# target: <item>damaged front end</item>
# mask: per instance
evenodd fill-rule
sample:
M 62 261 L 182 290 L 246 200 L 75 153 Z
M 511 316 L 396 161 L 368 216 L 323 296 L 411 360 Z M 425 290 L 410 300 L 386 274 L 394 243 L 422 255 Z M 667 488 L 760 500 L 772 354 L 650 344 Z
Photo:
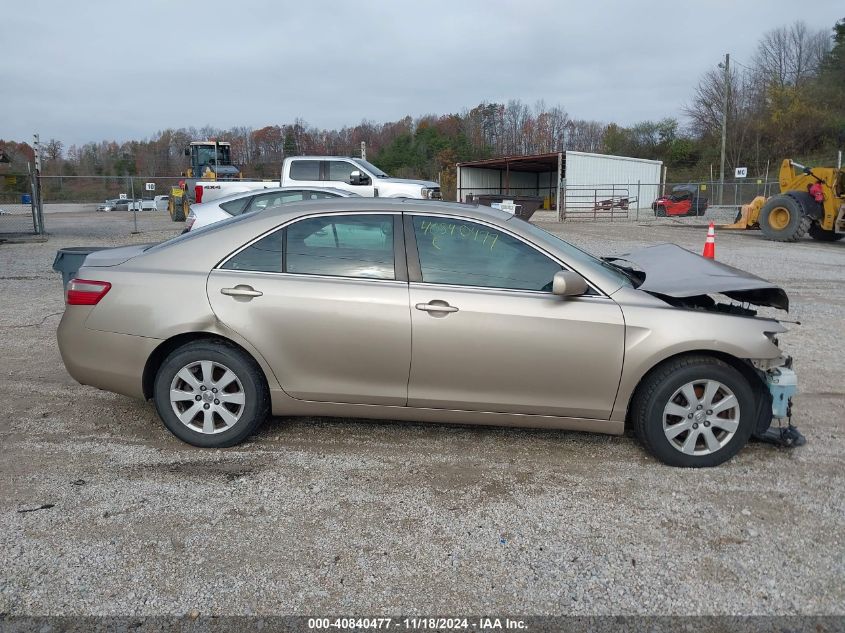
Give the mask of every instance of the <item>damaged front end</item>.
M 606 260 L 639 281 L 637 289 L 648 293 L 676 308 L 712 312 L 744 317 L 757 317 L 757 311 L 751 306 L 766 307 L 789 311 L 789 300 L 785 291 L 771 282 L 741 270 L 701 256 L 673 244 L 660 244 Z M 785 447 L 800 446 L 807 442 L 804 437 L 791 423 L 792 399 L 797 389 L 797 377 L 792 365 L 792 357 L 782 355 L 778 358 L 762 360 L 747 359 L 750 369 L 760 380 L 756 390 L 758 397 L 754 438 Z M 777 346 L 777 332 L 767 332 L 770 341 Z M 726 296 L 732 302 L 722 302 L 710 295 Z
M 787 356 L 771 361 L 750 361 L 766 388 L 759 390 L 757 422 L 753 436 L 757 439 L 783 447 L 795 447 L 805 445 L 806 439 L 791 422 L 792 412 L 792 399 L 797 390 L 797 376 L 792 367 L 792 357 Z
M 708 295 L 720 294 L 740 303 L 761 306 L 768 306 L 789 312 L 789 301 L 786 292 L 778 286 L 757 276 L 714 260 L 705 258 L 674 244 L 660 244 L 616 257 L 606 259 L 611 262 L 624 262 L 616 266 L 625 269 L 624 263 L 632 264 L 635 268 L 626 269 L 633 275 L 641 275 L 638 289 L 656 295 L 668 303 L 681 307 L 698 308 L 748 316 L 756 314 L 752 309 L 717 303 Z

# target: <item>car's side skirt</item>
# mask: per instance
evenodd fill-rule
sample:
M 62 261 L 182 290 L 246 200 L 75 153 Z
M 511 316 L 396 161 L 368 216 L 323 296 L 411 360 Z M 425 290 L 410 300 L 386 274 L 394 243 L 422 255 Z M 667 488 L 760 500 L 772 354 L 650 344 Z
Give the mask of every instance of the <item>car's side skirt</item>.
M 504 413 L 394 406 L 318 402 L 293 399 L 282 391 L 271 390 L 273 416 L 320 416 L 345 418 L 378 419 L 459 424 L 501 426 L 571 430 L 620 435 L 624 433 L 624 421 Z

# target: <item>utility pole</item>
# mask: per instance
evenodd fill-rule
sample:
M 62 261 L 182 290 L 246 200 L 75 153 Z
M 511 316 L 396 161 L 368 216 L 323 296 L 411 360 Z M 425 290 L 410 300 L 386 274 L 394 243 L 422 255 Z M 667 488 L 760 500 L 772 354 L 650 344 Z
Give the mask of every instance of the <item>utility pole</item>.
M 724 69 L 723 107 L 722 120 L 721 145 L 720 176 L 719 204 L 723 205 L 724 178 L 726 149 L 727 116 L 730 86 L 729 53 L 726 53 L 724 64 L 720 63 L 718 66 Z
M 44 234 L 43 206 L 41 195 L 41 172 L 42 168 L 40 138 L 39 133 L 33 134 L 34 168 L 32 178 L 32 197 L 35 204 L 34 230 L 36 234 Z

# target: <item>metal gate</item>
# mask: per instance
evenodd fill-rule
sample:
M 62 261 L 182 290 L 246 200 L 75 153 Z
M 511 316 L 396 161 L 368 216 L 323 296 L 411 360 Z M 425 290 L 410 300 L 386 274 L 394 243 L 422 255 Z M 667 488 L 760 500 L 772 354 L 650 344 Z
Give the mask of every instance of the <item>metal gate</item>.
M 0 241 L 5 237 L 25 235 L 43 235 L 45 232 L 42 207 L 37 178 L 30 172 L 29 174 L 0 174 Z

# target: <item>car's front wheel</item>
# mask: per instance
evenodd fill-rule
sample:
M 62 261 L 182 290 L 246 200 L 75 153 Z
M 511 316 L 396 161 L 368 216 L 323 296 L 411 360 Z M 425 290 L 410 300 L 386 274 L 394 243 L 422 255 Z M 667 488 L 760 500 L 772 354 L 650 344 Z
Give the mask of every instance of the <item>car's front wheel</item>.
M 747 379 L 733 367 L 718 359 L 705 356 L 688 356 L 675 359 L 661 365 L 644 378 L 633 400 L 631 413 L 634 430 L 646 449 L 661 461 L 669 465 L 684 467 L 708 467 L 720 464 L 734 456 L 748 442 L 754 427 L 755 399 Z
M 269 414 L 269 394 L 260 368 L 254 360 L 238 348 L 223 342 L 206 340 L 190 343 L 171 352 L 158 370 L 154 386 L 154 400 L 158 413 L 166 427 L 181 440 L 196 446 L 214 448 L 226 447 L 240 443 L 257 430 Z

